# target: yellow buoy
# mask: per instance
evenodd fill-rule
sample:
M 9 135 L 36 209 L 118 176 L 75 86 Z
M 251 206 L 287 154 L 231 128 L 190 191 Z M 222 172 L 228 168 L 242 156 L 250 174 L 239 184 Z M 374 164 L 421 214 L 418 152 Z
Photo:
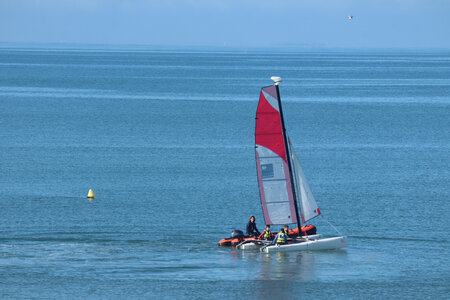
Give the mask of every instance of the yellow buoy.
M 87 197 L 88 198 L 92 199 L 96 197 L 95 196 L 92 189 L 89 189 L 89 191 Z

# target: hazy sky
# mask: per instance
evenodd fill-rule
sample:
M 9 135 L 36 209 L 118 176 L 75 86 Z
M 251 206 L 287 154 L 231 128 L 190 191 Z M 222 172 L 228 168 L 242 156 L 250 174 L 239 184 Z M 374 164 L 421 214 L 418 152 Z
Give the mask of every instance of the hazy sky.
M 427 48 L 450 48 L 450 0 L 252 0 L 44 0 L 0 0 L 0 42 L 53 43 L 126 44 L 196 46 L 266 47 L 270 46 L 319 47 L 384 47 Z M 354 15 L 353 21 L 348 19 L 348 15 Z

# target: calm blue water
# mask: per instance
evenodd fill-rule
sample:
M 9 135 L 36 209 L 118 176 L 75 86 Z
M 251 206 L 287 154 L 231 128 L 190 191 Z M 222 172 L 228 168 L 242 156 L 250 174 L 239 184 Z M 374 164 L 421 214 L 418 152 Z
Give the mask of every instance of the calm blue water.
M 450 220 L 450 52 L 414 52 L 312 51 L 308 52 L 179 50 L 11 49 L 2 48 L 0 54 L 0 298 L 31 297 L 173 298 L 210 297 L 263 299 L 322 298 L 447 298 L 450 293 Z M 281 90 L 287 127 L 319 205 L 327 220 L 349 237 L 349 248 L 339 251 L 264 254 L 219 248 L 216 243 L 235 228 L 243 229 L 249 217 L 254 214 L 259 228 L 263 228 L 254 161 L 254 118 L 260 87 L 272 84 L 268 78 L 273 75 L 283 76 Z M 326 221 L 319 218 L 311 222 L 325 235 L 336 234 Z M 85 198 L 90 187 L 97 197 L 91 203 Z

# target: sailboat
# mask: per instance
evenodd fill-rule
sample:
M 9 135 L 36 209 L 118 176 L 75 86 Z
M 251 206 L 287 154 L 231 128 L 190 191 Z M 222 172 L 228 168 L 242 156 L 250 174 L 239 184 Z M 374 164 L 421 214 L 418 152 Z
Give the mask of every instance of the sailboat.
M 314 226 L 301 226 L 310 220 L 322 214 L 317 204 L 295 152 L 286 132 L 282 107 L 279 90 L 280 77 L 270 77 L 274 81 L 274 85 L 262 87 L 256 114 L 255 139 L 255 156 L 260 198 L 264 219 L 266 225 L 277 225 L 296 224 L 297 228 L 288 232 L 291 236 L 296 234 L 296 237 L 288 240 L 288 244 L 274 245 L 270 242 L 250 237 L 232 237 L 231 241 L 239 241 L 235 247 L 239 249 L 253 249 L 259 247 L 262 252 L 313 250 L 326 250 L 342 248 L 348 244 L 346 236 L 341 236 L 326 238 L 317 233 Z M 229 241 L 223 238 L 218 245 L 224 245 Z
M 270 77 L 274 81 L 274 85 L 262 88 L 260 95 L 256 116 L 255 139 L 255 150 L 258 182 L 261 202 L 264 218 L 266 225 L 296 224 L 301 229 L 301 222 L 305 223 L 321 214 L 320 210 L 313 195 L 292 145 L 287 135 L 285 125 L 279 90 L 280 77 Z M 280 245 L 268 245 L 260 249 L 264 252 L 309 250 L 320 250 L 335 249 L 345 247 L 347 243 L 346 236 L 323 238 L 320 234 L 295 238 L 291 243 Z

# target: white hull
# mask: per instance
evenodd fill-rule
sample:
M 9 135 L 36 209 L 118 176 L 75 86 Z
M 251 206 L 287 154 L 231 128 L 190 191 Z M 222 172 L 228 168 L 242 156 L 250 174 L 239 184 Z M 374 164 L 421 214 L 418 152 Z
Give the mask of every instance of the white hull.
M 237 245 L 237 249 L 244 250 L 250 250 L 260 248 L 264 245 L 262 243 L 246 242 L 248 243 L 244 243 L 238 246 Z M 308 238 L 310 240 L 314 240 L 319 239 L 323 236 L 320 234 L 317 234 L 313 235 L 309 235 Z
M 262 245 L 254 243 L 245 243 L 247 244 L 243 244 L 238 247 L 237 248 L 237 249 L 244 250 L 249 250 L 258 248 L 262 247 Z
M 309 239 L 307 241 L 296 243 L 284 245 L 275 245 L 266 247 L 261 249 L 261 251 L 266 253 L 275 252 L 295 251 L 316 250 L 329 250 L 342 248 L 347 245 L 347 240 L 346 236 L 342 236 L 338 237 L 327 238 L 321 239 L 321 238 L 313 240 Z

